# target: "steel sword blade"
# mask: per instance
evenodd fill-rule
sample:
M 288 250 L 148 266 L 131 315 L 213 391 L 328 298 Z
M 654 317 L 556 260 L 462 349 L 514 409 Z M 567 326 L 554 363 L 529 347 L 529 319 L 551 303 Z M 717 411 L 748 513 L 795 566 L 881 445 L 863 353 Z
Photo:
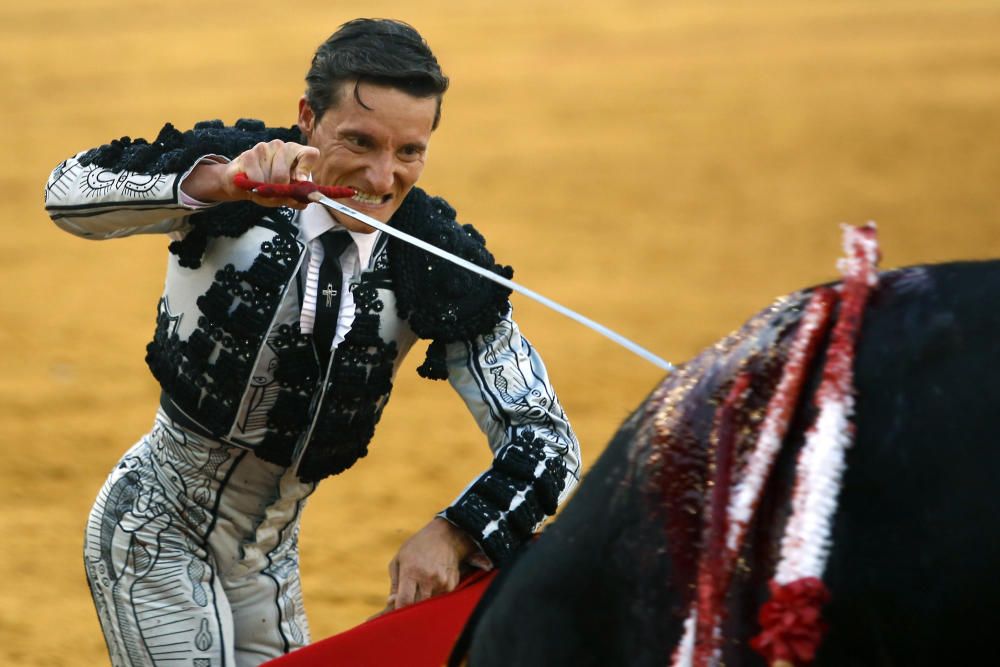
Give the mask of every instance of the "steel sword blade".
M 316 192 L 308 196 L 310 200 L 364 223 L 376 229 L 424 250 L 485 278 L 526 296 L 550 308 L 604 336 L 658 367 L 669 372 L 676 370 L 674 365 L 614 331 L 528 288 L 413 236 Z

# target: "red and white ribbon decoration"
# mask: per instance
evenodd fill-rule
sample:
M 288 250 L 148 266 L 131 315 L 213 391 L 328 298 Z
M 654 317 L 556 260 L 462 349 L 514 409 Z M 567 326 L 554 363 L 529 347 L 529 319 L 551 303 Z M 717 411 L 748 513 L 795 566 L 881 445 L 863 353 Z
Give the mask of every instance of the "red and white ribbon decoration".
M 807 372 L 839 295 L 842 307 L 829 345 L 822 381 L 816 397 L 819 414 L 799 458 L 792 513 L 782 541 L 781 558 L 771 585 L 772 598 L 760 609 L 761 633 L 750 644 L 774 666 L 795 667 L 811 663 L 825 630 L 820 617 L 820 609 L 830 596 L 821 579 L 829 552 L 831 528 L 844 469 L 845 451 L 853 442 L 853 373 L 854 347 L 870 291 L 877 283 L 878 249 L 873 222 L 859 228 L 843 225 L 845 257 L 837 264 L 844 277 L 839 293 L 827 287 L 814 291 L 792 343 L 781 378 L 767 408 L 758 439 L 732 495 L 718 486 L 729 484 L 729 472 L 718 469 L 732 458 L 723 423 L 746 388 L 746 377 L 738 378 L 719 412 L 719 447 L 713 491 L 713 506 L 699 567 L 697 594 L 681 640 L 671 659 L 673 667 L 707 667 L 719 664 L 724 600 L 747 530 L 759 504 L 762 491 L 784 439 Z M 725 521 L 720 521 L 719 499 L 727 500 Z M 724 531 L 726 536 L 724 549 L 718 536 Z
M 784 663 L 792 667 L 809 664 L 813 659 L 825 629 L 818 612 L 830 595 L 821 582 L 831 547 L 830 537 L 846 462 L 846 451 L 853 444 L 854 428 L 850 420 L 854 412 L 853 370 L 855 347 L 868 297 L 878 281 L 877 264 L 879 257 L 875 225 L 870 223 L 862 227 L 843 226 L 846 257 L 838 265 L 843 274 L 840 313 L 833 331 L 821 382 L 816 400 L 819 413 L 798 459 L 796 484 L 792 500 L 792 513 L 783 536 L 780 559 L 771 586 L 772 598 L 761 610 L 762 632 L 750 643 L 772 665 Z

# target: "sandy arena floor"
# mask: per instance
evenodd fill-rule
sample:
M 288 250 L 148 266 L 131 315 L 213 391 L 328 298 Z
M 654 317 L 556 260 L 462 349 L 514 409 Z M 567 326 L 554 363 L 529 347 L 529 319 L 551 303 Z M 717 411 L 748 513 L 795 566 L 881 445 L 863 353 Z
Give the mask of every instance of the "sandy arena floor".
M 253 117 L 291 125 L 311 50 L 343 21 L 358 15 L 393 16 L 412 22 L 425 34 L 453 81 L 422 185 L 452 202 L 524 283 L 621 331 L 670 360 L 683 361 L 782 292 L 835 277 L 840 222 L 879 221 L 885 266 L 1000 256 L 1000 1 L 856 2 L 453 1 L 396 2 L 196 3 L 33 0 L 0 8 L 0 76 L 3 160 L 0 251 L 0 346 L 8 352 L 0 379 L 0 530 L 5 542 L 0 567 L 0 665 L 97 665 L 107 660 L 79 560 L 83 526 L 90 504 L 111 465 L 150 425 L 158 391 L 142 362 L 162 281 L 166 241 L 152 237 L 93 244 L 57 231 L 41 208 L 46 174 L 65 156 L 122 135 L 153 137 L 165 120 L 185 129 L 199 119 Z M 489 463 L 487 447 L 449 387 L 415 377 L 416 352 L 401 374 L 371 455 L 346 476 L 323 483 L 303 518 L 303 580 L 316 639 L 350 627 L 381 607 L 388 589 L 386 565 L 399 544 Z M 658 370 L 596 335 L 521 298 L 514 298 L 519 323 L 543 354 L 590 463 L 619 423 L 661 376 Z

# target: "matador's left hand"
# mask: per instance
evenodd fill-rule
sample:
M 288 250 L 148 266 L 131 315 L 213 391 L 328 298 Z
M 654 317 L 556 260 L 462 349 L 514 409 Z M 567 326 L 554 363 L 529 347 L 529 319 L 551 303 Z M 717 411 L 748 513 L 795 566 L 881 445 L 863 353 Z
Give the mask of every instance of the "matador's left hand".
M 464 532 L 440 517 L 435 517 L 423 528 L 407 540 L 389 564 L 391 590 L 386 610 L 397 609 L 442 593 L 454 590 L 460 580 L 460 566 L 469 556 L 478 552 L 478 547 Z

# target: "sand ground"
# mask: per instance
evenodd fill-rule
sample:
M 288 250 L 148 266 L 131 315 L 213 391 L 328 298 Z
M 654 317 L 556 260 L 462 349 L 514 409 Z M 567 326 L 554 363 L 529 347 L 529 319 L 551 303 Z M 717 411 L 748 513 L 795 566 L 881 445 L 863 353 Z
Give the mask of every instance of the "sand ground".
M 156 236 L 90 244 L 56 230 L 41 209 L 46 173 L 65 156 L 121 135 L 150 137 L 167 120 L 183 128 L 200 119 L 251 117 L 291 125 L 310 53 L 339 23 L 358 15 L 393 16 L 412 22 L 426 35 L 453 81 L 422 185 L 452 202 L 524 283 L 621 331 L 669 359 L 682 362 L 782 292 L 835 277 L 839 222 L 879 221 L 885 266 L 1000 256 L 1000 2 L 962 0 L 861 2 L 469 1 L 268 3 L 34 0 L 0 7 L 0 126 L 5 157 L 0 168 L 0 346 L 5 352 L 0 379 L 0 536 L 0 664 L 42 666 L 96 665 L 107 660 L 79 562 L 86 511 L 111 465 L 150 425 L 158 390 L 141 362 L 162 281 L 166 241 Z M 303 579 L 315 638 L 353 626 L 382 605 L 387 589 L 386 564 L 404 538 L 453 497 L 490 460 L 482 438 L 447 385 L 417 379 L 415 353 L 402 371 L 371 455 L 346 476 L 323 483 L 303 517 Z M 591 463 L 624 416 L 658 380 L 660 371 L 563 318 L 516 297 L 518 322 L 542 353 Z

